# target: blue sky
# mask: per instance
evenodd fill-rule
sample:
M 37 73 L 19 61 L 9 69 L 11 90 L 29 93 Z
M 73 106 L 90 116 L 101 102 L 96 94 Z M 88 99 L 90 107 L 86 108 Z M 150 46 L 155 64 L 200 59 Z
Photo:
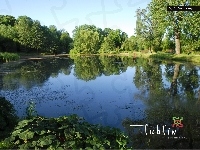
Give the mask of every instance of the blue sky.
M 120 29 L 125 32 L 130 36 L 134 34 L 135 23 L 136 21 L 135 12 L 137 8 L 145 8 L 150 1 L 151 0 L 1 0 L 0 11 L 0 15 L 11 15 L 17 18 L 19 16 L 25 15 L 32 18 L 34 20 L 40 20 L 41 24 L 46 26 L 53 25 L 57 26 L 58 29 L 64 29 L 72 35 L 72 30 L 77 26 L 84 24 L 92 24 L 103 29 L 107 27 L 114 29 Z

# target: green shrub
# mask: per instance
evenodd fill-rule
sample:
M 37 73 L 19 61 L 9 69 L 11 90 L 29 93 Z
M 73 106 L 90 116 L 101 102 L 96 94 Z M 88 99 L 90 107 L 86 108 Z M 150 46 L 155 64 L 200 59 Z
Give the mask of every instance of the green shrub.
M 68 117 L 67 116 L 56 118 L 50 118 L 50 119 L 42 117 L 33 117 L 32 119 L 24 120 L 20 121 L 10 136 L 0 143 L 0 148 L 28 149 L 78 149 L 82 148 L 87 149 L 127 149 L 128 137 L 123 134 L 119 129 L 107 127 L 103 127 L 99 125 L 92 125 L 86 122 L 81 118 L 76 115 L 72 115 Z
M 79 51 L 75 49 L 71 49 L 69 53 L 71 55 L 80 55 L 80 52 Z
M 15 111 L 12 104 L 4 98 L 2 97 L 0 97 L 0 142 L 3 139 L 14 129 L 15 125 L 17 125 L 18 119 L 17 114 L 16 116 Z
M 5 52 L 6 53 L 0 53 L 0 61 L 5 62 L 14 61 L 19 59 L 20 58 L 18 54 L 13 53 L 9 53 Z

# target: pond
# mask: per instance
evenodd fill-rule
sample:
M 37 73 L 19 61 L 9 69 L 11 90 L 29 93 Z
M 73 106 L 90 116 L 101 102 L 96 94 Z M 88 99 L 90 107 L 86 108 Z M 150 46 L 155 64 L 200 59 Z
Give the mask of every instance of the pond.
M 81 56 L 72 58 L 66 57 L 60 57 L 37 60 L 30 60 L 6 63 L 0 65 L 0 97 L 5 97 L 14 107 L 19 117 L 26 117 L 26 111 L 30 104 L 34 104 L 37 114 L 46 117 L 56 117 L 73 114 L 76 114 L 92 124 L 100 124 L 104 126 L 116 127 L 127 133 L 133 141 L 134 148 L 156 148 L 160 147 L 171 148 L 191 148 L 195 148 L 200 144 L 199 129 L 199 122 L 200 116 L 199 112 L 200 108 L 200 98 L 199 87 L 200 67 L 187 63 L 162 62 L 157 60 L 127 57 L 101 56 L 97 56 L 85 57 Z M 156 134 L 159 129 L 167 134 L 160 135 Z M 173 130 L 177 133 L 173 135 L 168 135 L 167 132 L 171 134 Z M 180 122 L 175 124 L 173 117 Z M 177 127 L 171 128 L 174 123 Z M 131 125 L 142 125 L 140 126 L 129 126 Z M 161 130 L 164 126 L 165 130 Z M 177 125 L 184 125 L 182 127 Z M 155 133 L 152 134 L 153 129 Z

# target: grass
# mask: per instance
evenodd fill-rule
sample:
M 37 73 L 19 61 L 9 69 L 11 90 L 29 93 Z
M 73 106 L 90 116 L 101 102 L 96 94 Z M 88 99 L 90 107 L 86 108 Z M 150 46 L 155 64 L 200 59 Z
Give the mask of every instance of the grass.
M 146 50 L 140 51 L 142 52 L 135 51 L 117 52 L 104 53 L 94 54 L 82 54 L 78 53 L 64 54 L 67 55 L 71 55 L 72 57 L 81 56 L 88 56 L 95 55 L 100 56 L 98 55 L 113 56 L 123 56 L 134 57 L 151 58 L 163 60 L 175 61 L 188 62 L 196 63 L 200 63 L 200 55 L 198 54 L 180 54 L 178 55 L 164 52 L 160 52 L 154 53 L 156 52 L 150 53 Z M 26 54 L 20 53 L 18 56 L 18 54 L 13 53 L 9 53 L 5 52 L 7 53 L 0 53 L 0 61 L 6 62 L 10 61 L 17 60 L 19 59 L 19 55 L 20 55 L 21 58 L 37 56 L 38 57 L 45 57 L 49 55 L 41 55 L 30 53 L 31 54 Z M 57 56 L 63 56 L 61 55 L 63 54 L 59 55 Z M 52 56 L 54 56 L 53 54 Z
M 186 54 L 182 54 L 176 55 L 178 54 L 172 54 L 160 52 L 161 53 L 158 53 L 150 55 L 150 58 L 154 58 L 158 59 L 167 60 L 180 61 L 189 62 L 200 63 L 200 55 L 190 54 L 191 55 Z
M 177 61 L 181 62 L 185 62 L 200 63 L 200 55 L 198 54 L 178 54 L 180 55 L 168 53 L 163 52 L 159 52 L 155 53 L 156 52 L 150 53 L 146 51 L 142 52 L 133 51 L 129 51 L 131 52 L 125 52 L 117 54 L 113 54 L 112 55 L 121 56 L 138 57 L 147 58 L 151 58 L 163 60 Z M 111 54 L 103 54 L 106 55 L 111 55 Z

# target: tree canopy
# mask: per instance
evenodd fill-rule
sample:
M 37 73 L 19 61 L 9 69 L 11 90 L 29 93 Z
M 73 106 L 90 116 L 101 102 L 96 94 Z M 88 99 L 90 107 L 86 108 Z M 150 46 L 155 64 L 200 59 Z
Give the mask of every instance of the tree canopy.
M 200 50 L 199 41 L 200 41 L 199 34 L 199 28 L 197 27 L 200 20 L 200 12 L 196 11 L 167 11 L 167 6 L 196 6 L 200 5 L 200 2 L 196 1 L 188 0 L 182 0 L 174 1 L 168 0 L 164 1 L 158 0 L 152 0 L 146 9 L 138 9 L 137 12 L 137 25 L 136 32 L 137 36 L 142 37 L 147 41 L 150 41 L 150 46 L 157 43 L 160 47 L 160 42 L 163 42 L 163 37 L 165 37 L 165 43 L 167 39 L 169 43 L 173 43 L 170 41 L 174 41 L 176 54 L 180 54 L 182 52 L 180 51 L 185 52 L 198 51 Z M 159 48 L 157 45 L 154 49 L 156 52 Z M 173 45 L 171 45 L 171 48 L 173 48 Z M 153 40 L 153 44 L 152 43 Z
M 54 53 L 59 53 L 64 52 L 69 53 L 71 43 L 73 42 L 72 38 L 70 38 L 69 33 L 63 29 L 64 30 L 59 30 L 53 25 L 48 26 L 50 27 L 44 26 L 42 26 L 38 20 L 34 20 L 29 17 L 25 16 L 19 16 L 16 20 L 14 16 L 5 15 L 0 15 L 0 51 L 15 52 L 31 52 L 29 51 L 36 52 Z
M 55 25 L 46 26 L 42 26 L 38 20 L 34 20 L 27 16 L 20 16 L 17 18 L 7 15 L 0 15 L 0 51 L 7 52 L 31 52 L 56 54 L 63 52 L 73 54 L 81 54 L 118 53 L 147 50 L 150 52 L 165 51 L 169 50 L 177 54 L 184 53 L 189 53 L 193 52 L 198 53 L 200 52 L 200 30 L 199 26 L 200 18 L 200 11 L 167 11 L 167 6 L 196 6 L 200 5 L 200 2 L 191 0 L 181 0 L 173 1 L 169 0 L 165 1 L 157 0 L 152 0 L 145 9 L 137 9 L 136 14 L 137 19 L 136 22 L 135 34 L 130 37 L 120 29 L 116 29 L 106 28 L 102 29 L 93 25 L 89 25 L 85 24 L 74 27 L 72 39 L 68 32 L 63 29 L 59 30 Z

